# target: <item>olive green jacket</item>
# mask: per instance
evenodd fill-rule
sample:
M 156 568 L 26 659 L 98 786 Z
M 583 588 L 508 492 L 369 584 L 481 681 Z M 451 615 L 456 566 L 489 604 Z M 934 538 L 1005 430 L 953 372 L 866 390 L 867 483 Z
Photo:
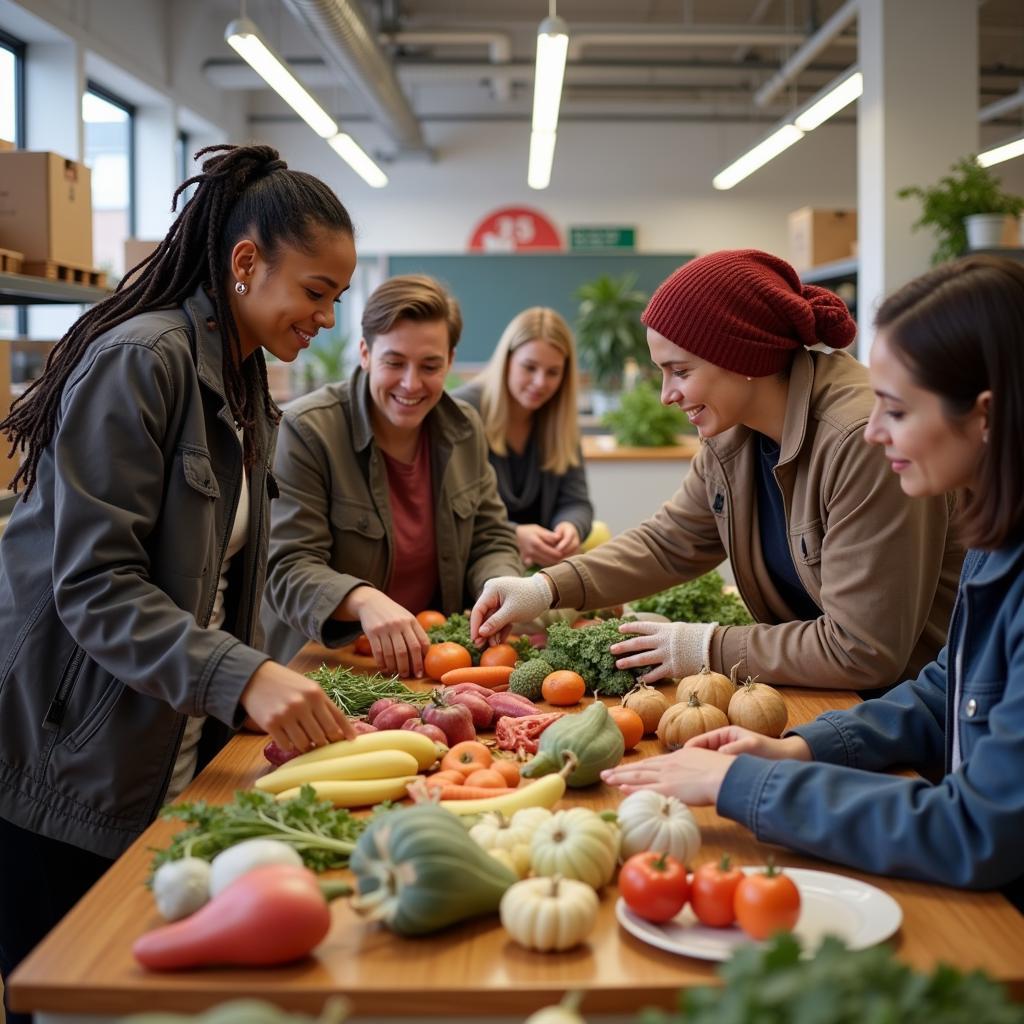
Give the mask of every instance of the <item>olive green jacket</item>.
M 740 678 L 756 674 L 763 682 L 860 689 L 888 686 L 915 674 L 934 658 L 944 644 L 963 555 L 948 526 L 953 502 L 945 497 L 915 499 L 905 496 L 880 447 L 865 443 L 864 433 L 873 402 L 865 367 L 845 353 L 799 351 L 793 363 L 780 456 L 774 475 L 783 496 L 792 558 L 802 585 L 823 613 L 816 620 L 798 621 L 773 585 L 762 558 L 756 507 L 757 438 L 747 427 L 738 426 L 704 442 L 680 488 L 650 519 L 589 553 L 545 570 L 557 587 L 559 605 L 584 609 L 600 608 L 651 594 L 707 571 L 729 556 L 738 589 L 756 624 L 717 628 L 711 646 L 711 669 L 726 673 L 738 662 Z
M 308 638 L 330 647 L 346 643 L 359 632 L 359 623 L 336 621 L 330 616 L 353 588 L 366 583 L 383 590 L 392 576 L 394 547 L 386 465 L 372 433 L 368 379 L 358 368 L 349 381 L 328 385 L 289 404 L 282 420 L 274 465 L 281 496 L 273 503 L 268 578 L 262 617 L 268 651 L 278 660 L 287 662 Z M 489 577 L 523 573 L 515 538 L 488 459 L 488 447 L 479 417 L 469 406 L 444 395 L 423 424 L 429 432 L 434 499 L 435 536 L 423 539 L 437 547 L 440 610 L 447 614 L 470 607 Z

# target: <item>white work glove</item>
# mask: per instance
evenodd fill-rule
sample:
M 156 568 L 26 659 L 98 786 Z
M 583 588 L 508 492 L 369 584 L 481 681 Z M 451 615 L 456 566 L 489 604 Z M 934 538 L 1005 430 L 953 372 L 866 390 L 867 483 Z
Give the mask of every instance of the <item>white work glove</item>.
M 709 658 L 711 641 L 718 623 L 692 623 L 636 621 L 620 624 L 619 631 L 625 634 L 635 634 L 631 638 L 612 645 L 609 650 L 617 658 L 616 668 L 627 669 L 651 665 L 657 667 L 640 678 L 641 682 L 649 683 L 665 679 L 677 679 L 697 673 Z
M 554 597 L 553 586 L 544 574 L 538 573 L 530 577 L 497 577 L 487 581 L 471 612 L 470 626 L 473 643 L 480 646 L 502 642 L 508 634 L 513 623 L 532 620 L 551 607 Z

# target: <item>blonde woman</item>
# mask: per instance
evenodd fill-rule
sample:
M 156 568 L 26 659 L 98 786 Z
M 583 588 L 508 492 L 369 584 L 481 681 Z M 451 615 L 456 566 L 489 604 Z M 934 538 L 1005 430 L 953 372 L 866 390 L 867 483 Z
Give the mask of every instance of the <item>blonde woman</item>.
M 591 530 L 593 515 L 582 458 L 576 403 L 576 355 L 573 334 L 563 317 L 551 308 L 533 307 L 520 312 L 506 327 L 486 368 L 471 382 L 456 390 L 453 396 L 469 403 L 480 412 L 489 446 L 489 459 L 497 475 L 499 491 L 515 529 L 520 555 L 527 565 L 549 566 L 576 553 Z

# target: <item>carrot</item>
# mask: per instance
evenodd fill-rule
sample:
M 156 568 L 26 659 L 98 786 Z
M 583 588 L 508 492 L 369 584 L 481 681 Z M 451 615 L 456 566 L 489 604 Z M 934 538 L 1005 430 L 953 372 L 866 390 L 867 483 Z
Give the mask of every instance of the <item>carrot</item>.
M 506 690 L 513 670 L 510 666 L 498 665 L 496 666 L 479 666 L 449 670 L 441 677 L 441 681 L 445 686 L 456 685 L 463 683 L 476 683 L 492 690 Z
M 499 788 L 484 786 L 452 785 L 448 784 L 441 786 L 435 786 L 428 779 L 425 787 L 432 798 L 440 790 L 439 799 L 444 800 L 483 799 L 501 795 L 511 791 L 511 787 Z
M 428 777 L 428 780 L 431 785 L 437 783 L 461 785 L 466 777 L 463 771 L 455 770 L 443 770 L 435 773 Z
M 493 789 L 507 790 L 510 786 L 502 774 L 492 768 L 479 769 L 466 776 L 463 784 L 467 787 L 481 787 Z

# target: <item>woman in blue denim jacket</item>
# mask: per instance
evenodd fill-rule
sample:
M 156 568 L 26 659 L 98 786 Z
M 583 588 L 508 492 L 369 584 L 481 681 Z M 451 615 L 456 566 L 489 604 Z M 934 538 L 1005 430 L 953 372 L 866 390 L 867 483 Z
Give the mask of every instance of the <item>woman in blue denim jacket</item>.
M 946 647 L 916 678 L 850 710 L 830 712 L 773 740 L 732 725 L 694 738 L 682 750 L 603 773 L 604 780 L 625 790 L 654 789 L 693 804 L 715 804 L 718 813 L 748 826 L 759 838 L 860 869 L 968 888 L 1001 888 L 1024 910 L 1024 467 L 1018 451 L 1024 432 L 1024 265 L 979 254 L 940 267 L 906 285 L 881 305 L 870 363 L 876 402 L 865 438 L 883 448 L 906 493 L 915 497 L 962 491 L 961 532 L 971 549 L 964 565 Z M 877 774 L 898 767 L 912 767 L 927 777 Z

